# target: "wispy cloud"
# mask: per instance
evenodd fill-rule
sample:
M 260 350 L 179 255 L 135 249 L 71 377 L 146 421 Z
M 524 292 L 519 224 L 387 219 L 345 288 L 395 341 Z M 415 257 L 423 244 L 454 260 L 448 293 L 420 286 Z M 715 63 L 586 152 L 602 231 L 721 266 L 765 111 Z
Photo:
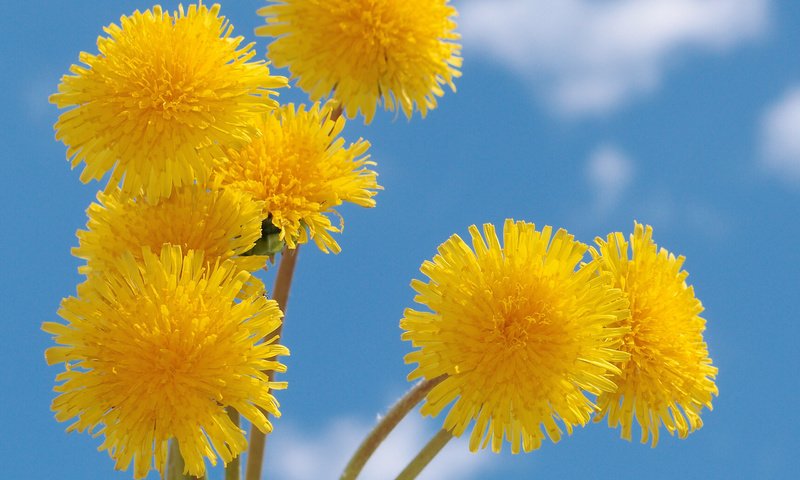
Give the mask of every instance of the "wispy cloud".
M 616 208 L 626 190 L 632 182 L 634 175 L 634 165 L 631 159 L 616 147 L 608 144 L 599 147 L 590 155 L 586 165 L 585 173 L 587 180 L 594 193 L 594 206 L 595 214 L 606 215 Z
M 606 226 L 610 220 L 626 217 L 653 225 L 660 229 L 688 229 L 710 241 L 722 241 L 728 236 L 733 226 L 723 210 L 704 199 L 692 196 L 678 195 L 665 189 L 655 178 L 637 174 L 637 162 L 616 145 L 609 143 L 602 143 L 589 153 L 584 169 L 584 175 L 590 197 L 590 205 L 582 204 L 574 213 L 573 222 L 585 228 L 593 230 L 601 226 Z M 636 189 L 631 189 L 636 182 Z
M 50 104 L 48 99 L 50 95 L 57 91 L 57 86 L 58 74 L 53 72 L 41 71 L 25 80 L 21 93 L 16 99 L 20 104 L 21 110 L 26 113 L 27 120 L 34 122 L 43 121 L 45 120 L 50 121 L 49 114 L 56 112 L 56 107 Z
M 284 424 L 280 426 L 280 433 L 271 441 L 268 456 L 270 477 L 282 480 L 321 480 L 338 478 L 346 463 L 372 425 L 366 421 L 349 417 L 335 418 L 317 432 L 305 433 Z M 368 463 L 359 478 L 365 480 L 382 480 L 395 477 L 434 434 L 439 425 L 437 420 L 424 419 L 413 413 L 391 433 Z M 466 439 L 452 440 L 418 478 L 430 480 L 446 478 L 471 479 L 486 478 L 485 472 L 491 463 L 492 454 L 484 451 L 474 454 L 469 452 Z
M 661 83 L 664 73 L 680 54 L 695 51 L 723 51 L 759 35 L 766 26 L 770 0 L 467 0 L 461 7 L 461 29 L 467 49 L 501 63 L 524 77 L 557 112 L 566 115 L 596 114 L 609 112 L 638 95 L 654 90 Z
M 762 162 L 764 167 L 772 173 L 794 182 L 800 182 L 800 86 L 795 86 L 774 104 L 768 108 L 762 119 L 761 129 L 762 139 Z

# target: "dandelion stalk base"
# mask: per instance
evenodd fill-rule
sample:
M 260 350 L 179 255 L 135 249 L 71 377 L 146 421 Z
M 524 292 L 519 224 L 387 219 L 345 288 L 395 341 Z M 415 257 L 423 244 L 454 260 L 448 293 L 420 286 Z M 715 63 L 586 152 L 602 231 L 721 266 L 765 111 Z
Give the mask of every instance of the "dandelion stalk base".
M 442 376 L 437 378 L 420 382 L 405 394 L 401 399 L 396 402 L 363 441 L 346 466 L 339 480 L 354 480 L 361 471 L 368 460 L 382 442 L 403 418 L 438 384 L 446 377 Z

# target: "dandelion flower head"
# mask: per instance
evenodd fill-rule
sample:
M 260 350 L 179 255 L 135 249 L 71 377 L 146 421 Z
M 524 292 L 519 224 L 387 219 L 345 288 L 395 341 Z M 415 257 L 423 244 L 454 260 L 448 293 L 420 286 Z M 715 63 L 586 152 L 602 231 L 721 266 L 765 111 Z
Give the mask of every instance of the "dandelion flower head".
M 452 403 L 443 427 L 459 437 L 474 419 L 469 449 L 485 448 L 491 440 L 492 451 L 499 452 L 505 437 L 514 453 L 538 449 L 545 435 L 558 442 L 562 432 L 559 421 L 569 434 L 575 425 L 586 425 L 595 407 L 583 391 L 596 394 L 617 389 L 608 377 L 618 369 L 612 364 L 628 357 L 617 350 L 624 329 L 611 326 L 628 315 L 626 300 L 606 275 L 597 275 L 593 262 L 576 269 L 588 248 L 562 229 L 554 233 L 549 225 L 538 231 L 533 223 L 505 221 L 502 246 L 492 225 L 483 225 L 483 237 L 476 226 L 470 227 L 472 247 L 456 235 L 440 246 L 434 260 L 424 262 L 420 270 L 430 281 L 414 280 L 415 300 L 431 311 L 407 309 L 401 323 L 403 338 L 419 349 L 406 355 L 405 362 L 419 364 L 408 379 L 446 377 L 429 392 L 421 413 L 434 416 Z
M 206 458 L 214 465 L 220 456 L 226 464 L 248 445 L 241 429 L 231 421 L 225 409 L 232 406 L 264 433 L 273 429 L 264 412 L 279 417 L 278 404 L 269 389 L 284 388 L 284 383 L 269 381 L 267 371 L 285 371 L 285 367 L 273 358 L 289 352 L 272 339 L 262 343 L 280 325 L 282 315 L 276 303 L 260 294 L 235 303 L 235 299 L 249 275 L 228 262 L 207 268 L 201 253 L 189 251 L 184 258 L 179 247 L 164 248 L 159 257 L 146 250 L 140 263 L 129 254 L 121 258 L 119 268 L 90 278 L 78 287 L 78 296 L 64 299 L 58 314 L 68 323 L 45 322 L 42 329 L 54 335 L 56 345 L 45 352 L 48 364 L 65 363 L 65 371 L 57 375 L 56 397 L 51 405 L 59 421 L 75 420 L 67 430 L 85 431 L 105 437 L 100 449 L 109 451 L 119 470 L 126 470 L 133 462 L 135 478 L 144 478 L 153 467 L 164 473 L 169 439 L 176 440 L 188 474 L 203 476 Z
M 252 116 L 276 106 L 276 102 L 268 97 L 272 89 L 286 84 L 286 78 L 271 76 L 265 61 L 250 61 L 255 54 L 252 44 L 242 45 L 243 37 L 232 37 L 232 27 L 219 13 L 219 5 L 208 7 L 199 3 L 169 14 L 157 6 L 142 13 L 137 11 L 104 28 L 108 36 L 97 39 L 98 54 L 80 53 L 80 65 L 73 65 L 50 100 L 60 108 L 68 108 L 55 124 L 56 138 L 64 142 L 73 167 L 84 162 L 81 181 L 99 180 L 110 170 L 109 189 L 121 182 L 124 195 L 136 195 L 143 189 L 150 200 L 169 195 L 172 188 L 206 178 L 211 162 L 221 154 L 220 145 L 245 143 L 254 133 L 248 122 Z
M 341 231 L 341 225 L 333 225 L 329 215 L 337 215 L 335 208 L 346 201 L 365 207 L 375 207 L 374 195 L 380 187 L 377 183 L 377 174 L 368 167 L 375 165 L 366 153 L 370 143 L 360 139 L 348 146 L 339 136 L 345 124 L 345 118 L 332 118 L 332 106 L 315 104 L 308 109 L 290 104 L 259 117 L 256 125 L 262 135 L 242 148 L 226 150 L 227 161 L 216 170 L 215 186 L 243 191 L 264 202 L 264 212 L 281 232 L 281 238 L 290 249 L 313 239 L 321 250 L 339 253 L 340 247 L 330 234 Z
M 698 315 L 704 310 L 692 287 L 686 284 L 687 272 L 681 270 L 684 258 L 675 256 L 652 242 L 652 227 L 637 223 L 628 243 L 620 232 L 609 234 L 606 240 L 596 239 L 598 249 L 592 248 L 592 255 L 601 262 L 600 270 L 612 274 L 617 287 L 623 290 L 630 303 L 631 316 L 620 323 L 630 328 L 623 341 L 623 350 L 630 354 L 630 359 L 621 363 L 621 373 L 613 380 L 620 386 L 616 392 L 605 392 L 597 398 L 601 413 L 594 420 L 599 421 L 607 416 L 610 427 L 621 426 L 621 437 L 630 440 L 634 417 L 640 426 L 642 444 L 652 437 L 652 446 L 657 445 L 661 423 L 671 435 L 676 432 L 682 438 L 703 425 L 699 414 L 703 407 L 712 408 L 712 396 L 719 393 L 714 381 L 718 370 L 712 364 L 703 335 L 705 320 Z
M 107 194 L 98 193 L 98 202 L 91 204 L 87 211 L 88 218 L 87 229 L 78 231 L 79 246 L 73 249 L 73 255 L 86 260 L 87 264 L 79 270 L 83 273 L 101 272 L 115 267 L 120 257 L 129 253 L 140 261 L 143 245 L 158 253 L 165 244 L 180 246 L 183 251 L 195 250 L 203 252 L 205 260 L 213 264 L 218 260 L 232 259 L 240 268 L 252 272 L 266 266 L 266 256 L 244 256 L 261 236 L 263 203 L 254 200 L 247 194 L 235 191 L 209 190 L 196 184 L 177 188 L 170 197 L 151 203 L 140 197 L 122 198 L 119 189 Z
M 275 38 L 268 48 L 268 56 L 278 67 L 288 67 L 300 87 L 309 93 L 314 101 L 330 95 L 342 103 L 348 117 L 353 118 L 360 110 L 367 123 L 371 122 L 379 101 L 389 110 L 401 109 L 409 119 L 415 108 L 425 117 L 427 111 L 436 107 L 436 97 L 444 94 L 442 86 L 446 84 L 455 90 L 453 79 L 459 77 L 462 62 L 454 18 L 458 12 L 445 0 L 350 0 L 334 1 L 312 0 L 277 0 L 257 12 L 265 18 L 266 24 L 256 30 L 256 34 Z

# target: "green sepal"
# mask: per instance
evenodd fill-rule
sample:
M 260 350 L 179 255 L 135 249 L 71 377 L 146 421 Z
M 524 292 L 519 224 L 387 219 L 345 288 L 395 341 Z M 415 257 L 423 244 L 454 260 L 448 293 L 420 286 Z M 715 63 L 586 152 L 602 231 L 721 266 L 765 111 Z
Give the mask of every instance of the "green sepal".
M 262 235 L 255 243 L 254 247 L 248 251 L 243 255 L 262 255 L 272 257 L 283 250 L 285 243 L 280 237 L 281 230 L 272 223 L 270 215 L 262 223 L 261 231 Z

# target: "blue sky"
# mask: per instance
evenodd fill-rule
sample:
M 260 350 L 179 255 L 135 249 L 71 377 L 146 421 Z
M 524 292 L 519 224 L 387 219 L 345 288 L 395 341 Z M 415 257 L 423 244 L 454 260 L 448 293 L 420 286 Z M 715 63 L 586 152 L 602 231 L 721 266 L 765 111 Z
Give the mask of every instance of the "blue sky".
M 800 395 L 797 298 L 800 293 L 800 206 L 800 2 L 762 0 L 457 0 L 464 43 L 464 75 L 424 121 L 380 113 L 371 126 L 349 121 L 344 138 L 368 138 L 382 186 L 375 209 L 343 208 L 347 228 L 339 238 L 343 253 L 327 256 L 312 248 L 302 248 L 288 310 L 284 341 L 293 352 L 287 360 L 289 389 L 279 394 L 284 415 L 267 445 L 265 478 L 290 480 L 335 478 L 346 458 L 377 415 L 409 386 L 402 358 L 411 346 L 400 341 L 399 319 L 412 302 L 411 278 L 421 278 L 417 268 L 453 233 L 465 235 L 469 224 L 500 223 L 507 217 L 566 228 L 584 242 L 614 230 L 630 232 L 634 219 L 654 226 L 656 242 L 685 257 L 689 278 L 706 309 L 706 341 L 719 372 L 714 412 L 703 412 L 704 427 L 685 440 L 664 436 L 657 448 L 619 440 L 618 433 L 596 423 L 528 455 L 469 454 L 464 442 L 453 442 L 431 466 L 426 478 L 490 478 L 787 478 L 798 471 L 796 398 Z M 2 221 L 4 225 L 0 350 L 3 396 L 0 471 L 5 478 L 132 478 L 132 472 L 116 473 L 107 454 L 95 451 L 101 441 L 84 434 L 67 434 L 48 409 L 57 368 L 44 365 L 43 352 L 52 342 L 39 328 L 42 321 L 55 321 L 59 300 L 76 292 L 78 261 L 68 254 L 99 184 L 82 185 L 65 160 L 65 147 L 54 140 L 52 126 L 59 112 L 45 101 L 81 50 L 93 52 L 101 27 L 151 3 L 137 1 L 20 2 L 0 20 L 8 38 L 0 46 L 6 67 L 0 81 L 3 102 Z M 413 415 L 391 438 L 363 478 L 391 478 L 443 421 Z M 236 31 L 265 51 L 266 40 L 253 35 L 262 1 L 221 2 Z M 280 93 L 283 101 L 305 101 L 304 93 L 297 88 Z

